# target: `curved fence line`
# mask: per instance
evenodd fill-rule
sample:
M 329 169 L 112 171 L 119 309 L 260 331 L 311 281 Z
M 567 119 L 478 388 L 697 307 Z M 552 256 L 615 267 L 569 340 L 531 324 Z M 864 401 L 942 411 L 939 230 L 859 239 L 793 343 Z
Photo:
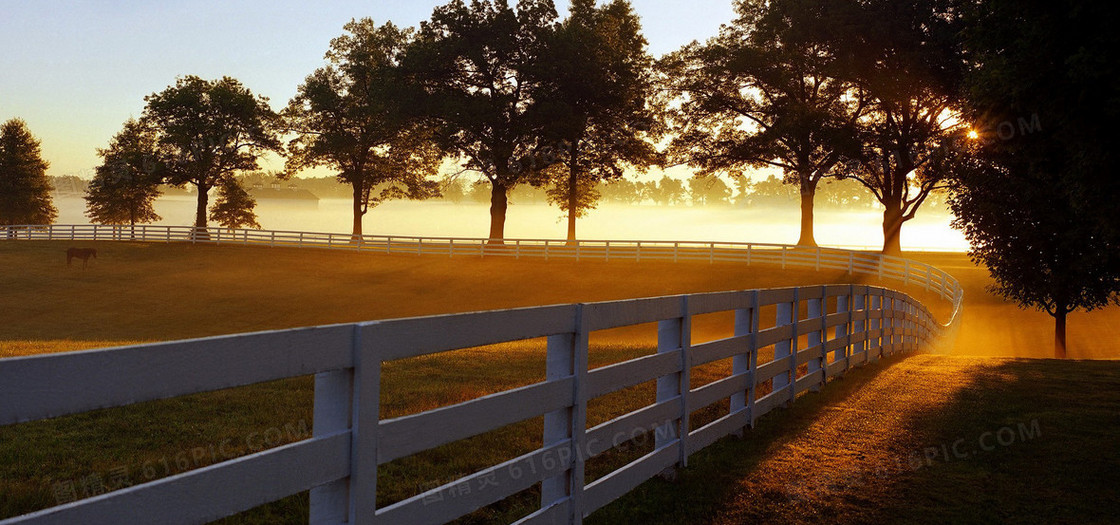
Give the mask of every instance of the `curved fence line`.
M 284 330 L 58 354 L 0 359 L 0 426 L 300 376 L 315 374 L 313 437 L 304 440 L 82 500 L 1 521 L 0 525 L 75 523 L 205 523 L 310 489 L 310 523 L 443 523 L 540 485 L 540 505 L 516 522 L 522 524 L 581 523 L 583 518 L 667 469 L 687 466 L 690 456 L 727 435 L 742 435 L 767 413 L 790 404 L 851 369 L 895 353 L 913 351 L 933 343 L 942 329 L 925 306 L 907 294 L 879 287 L 848 284 L 709 293 L 389 320 Z M 547 337 L 545 380 L 447 406 L 385 420 L 379 415 L 382 363 L 492 344 Z M 378 466 L 543 415 L 541 447 L 386 506 L 377 506 Z M 657 352 L 595 369 L 587 366 L 591 332 L 657 322 Z M 658 384 L 654 402 L 601 424 L 587 425 L 588 402 L 648 381 Z M 586 481 L 585 462 L 640 438 L 654 441 L 653 450 L 593 481 Z M 692 316 L 726 313 L 732 337 L 705 342 L 693 341 Z M 690 378 L 693 368 L 730 360 L 730 374 L 695 388 Z M 719 417 L 697 421 L 696 411 L 720 405 Z
M 314 248 L 399 254 L 492 257 L 525 257 L 615 260 L 738 262 L 807 268 L 837 270 L 894 280 L 906 286 L 915 285 L 937 294 L 952 305 L 951 315 L 941 326 L 956 330 L 963 299 L 963 291 L 958 281 L 947 273 L 931 265 L 903 258 L 853 250 L 819 247 L 815 248 L 769 243 L 750 243 L 685 241 L 506 239 L 500 241 L 484 238 L 371 235 L 354 236 L 349 234 L 274 230 L 262 230 L 153 225 L 0 225 L 0 240 L 63 240 L 172 242 Z

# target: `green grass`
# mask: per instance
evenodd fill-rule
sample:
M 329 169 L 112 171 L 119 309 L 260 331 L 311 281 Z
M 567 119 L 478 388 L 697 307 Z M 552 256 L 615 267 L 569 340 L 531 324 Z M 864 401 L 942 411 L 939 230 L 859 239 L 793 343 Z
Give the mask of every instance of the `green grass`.
M 0 357 L 24 355 L 279 328 L 477 310 L 736 289 L 850 282 L 844 272 L 814 272 L 734 264 L 593 262 L 391 256 L 310 250 L 115 243 L 82 243 L 99 249 L 99 258 L 86 269 L 65 267 L 63 253 L 69 242 L 0 242 L 0 268 L 17 269 L 0 273 L 0 310 L 19 322 L 0 325 Z M 81 496 L 83 482 L 143 482 L 306 437 L 311 425 L 312 380 L 303 377 L 0 428 L 0 519 L 56 505 L 56 490 L 71 482 Z M 790 409 L 772 414 L 745 441 L 727 440 L 693 458 L 693 465 L 681 473 L 687 483 L 652 482 L 593 517 L 599 522 L 690 521 L 727 505 L 727 487 L 715 486 L 731 474 L 743 475 L 764 458 L 768 448 L 809 423 L 822 408 L 845 399 L 873 378 L 881 367 L 871 367 L 837 382 Z M 387 363 L 383 372 L 381 417 L 386 418 L 413 413 L 536 382 L 544 378 L 544 342 L 535 340 L 466 350 Z M 389 504 L 540 447 L 542 420 L 537 418 L 383 465 L 379 472 L 378 505 Z M 601 366 L 654 352 L 657 327 L 647 325 L 592 334 L 591 366 Z M 590 426 L 652 402 L 655 387 L 651 382 L 594 400 L 589 407 Z M 303 493 L 223 521 L 230 523 L 305 523 L 308 501 Z M 463 523 L 507 522 L 537 507 L 539 486 L 462 519 Z M 636 440 L 588 463 L 589 481 L 648 452 L 649 444 Z M 730 316 L 712 314 L 694 319 L 695 342 L 730 336 Z M 727 359 L 693 371 L 693 388 L 729 374 L 730 364 Z M 693 429 L 726 412 L 727 407 L 717 405 L 693 414 Z M 907 290 L 943 313 L 945 307 L 917 289 Z M 676 496 L 683 491 L 689 495 L 683 505 Z
M 717 264 L 623 263 L 391 256 L 310 250 L 116 243 L 83 243 L 99 248 L 99 258 L 86 269 L 64 266 L 66 242 L 0 243 L 0 266 L 20 269 L 0 275 L 0 308 L 21 321 L 0 327 L 0 356 L 16 356 L 246 331 L 486 309 L 801 284 L 847 282 L 844 272 L 781 271 L 775 268 Z M 312 387 L 310 377 L 279 381 L 0 428 L 0 518 L 56 505 L 58 492 L 72 484 L 79 496 L 98 481 L 111 485 L 148 481 L 255 451 L 266 434 L 270 446 L 305 438 L 311 422 Z M 537 340 L 440 354 L 385 364 L 382 387 L 382 418 L 405 415 L 536 382 L 544 379 L 544 342 Z M 542 420 L 537 418 L 383 465 L 379 477 L 379 504 L 385 505 L 540 447 Z M 648 325 L 593 334 L 591 366 L 600 366 L 655 352 L 656 326 Z M 656 387 L 651 382 L 596 399 L 589 405 L 589 426 L 653 402 Z M 302 523 L 306 518 L 307 498 L 305 493 L 228 520 L 240 523 Z M 463 519 L 467 523 L 507 521 L 536 507 L 540 488 L 536 488 Z M 594 479 L 643 454 L 647 449 L 631 443 L 588 463 L 589 479 Z M 730 316 L 697 317 L 694 327 L 699 341 L 730 335 Z M 694 371 L 693 387 L 728 375 L 731 365 L 727 359 Z M 695 414 L 694 428 L 726 412 L 726 407 L 713 407 Z
M 884 365 L 858 369 L 773 417 L 767 417 L 743 439 L 727 438 L 692 458 L 675 482 L 653 479 L 591 517 L 591 524 L 634 523 L 676 525 L 682 523 L 910 523 L 914 524 L 975 523 L 1115 523 L 1120 504 L 1120 457 L 1117 452 L 1120 427 L 1120 362 L 1105 362 L 906 356 L 887 360 Z M 851 412 L 854 420 L 878 415 L 868 407 L 888 402 L 904 379 L 934 387 L 932 392 L 917 387 L 902 404 L 921 407 L 882 412 L 894 417 L 869 425 L 868 432 L 881 434 L 872 440 L 857 432 L 832 432 L 843 425 L 818 427 L 837 413 Z M 888 396 L 863 397 L 880 386 L 887 389 Z

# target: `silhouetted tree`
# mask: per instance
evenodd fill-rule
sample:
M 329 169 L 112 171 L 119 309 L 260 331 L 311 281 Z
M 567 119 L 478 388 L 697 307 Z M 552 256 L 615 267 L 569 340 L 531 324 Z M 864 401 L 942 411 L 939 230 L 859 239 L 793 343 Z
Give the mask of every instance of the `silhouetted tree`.
M 422 106 L 426 115 L 440 123 L 440 142 L 445 150 L 462 158 L 466 168 L 482 173 L 491 185 L 489 238 L 495 243 L 502 243 L 508 203 L 508 192 L 533 174 L 537 166 L 528 165 L 520 159 L 532 159 L 540 137 L 540 122 L 530 116 L 541 86 L 530 71 L 541 58 L 557 17 L 551 0 L 520 0 L 515 10 L 504 0 L 477 0 L 467 4 L 461 0 L 455 0 L 435 9 L 430 20 L 421 23 L 419 36 L 406 54 L 405 62 L 411 77 L 426 96 Z
M 339 181 L 351 185 L 353 200 L 353 235 L 357 237 L 363 234 L 363 218 L 368 211 L 385 200 L 397 198 L 422 199 L 438 195 L 438 183 L 428 178 L 437 173 L 442 156 L 433 143 L 431 133 L 418 118 L 411 116 L 407 108 L 413 102 L 399 66 L 399 58 L 412 36 L 412 29 L 399 29 L 390 22 L 378 27 L 370 18 L 349 21 L 344 27 L 345 34 L 332 40 L 326 56 L 328 64 L 308 76 L 285 111 L 290 127 L 299 135 L 289 143 L 290 156 L 286 164 L 289 172 L 316 166 L 325 166 L 336 171 Z
M 85 197 L 87 208 L 86 214 L 95 222 L 103 224 L 131 224 L 155 222 L 162 218 L 154 211 L 153 203 L 162 193 L 159 188 L 162 176 L 158 166 L 155 135 L 137 120 L 129 119 L 121 130 L 111 140 L 108 148 L 97 150 L 102 162 L 95 170 L 95 175 L 89 186 Z
M 236 179 L 226 178 L 219 183 L 219 195 L 211 209 L 209 218 L 225 228 L 241 228 L 246 227 L 260 229 L 254 209 L 256 202 Z
M 569 15 L 548 38 L 544 57 L 535 64 L 534 75 L 540 79 L 541 87 L 536 113 L 541 119 L 545 144 L 559 150 L 553 154 L 564 170 L 557 170 L 548 195 L 567 215 L 567 240 L 576 240 L 576 219 L 593 208 L 599 196 L 598 181 L 620 179 L 628 168 L 642 170 L 659 161 L 658 151 L 650 141 L 661 134 L 660 114 L 650 103 L 655 85 L 652 78 L 652 59 L 648 54 L 639 19 L 627 0 L 616 0 L 597 8 L 594 0 L 573 0 Z
M 50 165 L 41 158 L 40 142 L 30 133 L 25 122 L 21 119 L 15 118 L 4 123 L 0 128 L 0 224 L 10 225 L 23 224 L 52 224 L 57 216 L 57 210 L 53 205 L 51 195 L 51 187 L 45 171 Z
M 974 261 L 987 267 L 995 281 L 993 291 L 1024 306 L 1043 310 L 1055 318 L 1055 357 L 1066 358 L 1066 319 L 1068 314 L 1079 309 L 1091 310 L 1113 302 L 1119 304 L 1116 294 L 1120 289 L 1120 277 L 1105 263 L 1116 256 L 1116 247 L 1102 235 L 1094 217 L 1080 211 L 1063 193 L 1060 175 L 1034 169 L 1029 160 L 1015 154 L 1003 155 L 996 152 L 974 160 L 976 168 L 956 170 L 954 180 L 956 188 L 950 202 L 955 215 L 954 226 L 963 230 L 970 243 L 970 255 Z
M 994 291 L 1025 306 L 1044 310 L 1055 318 L 1055 356 L 1066 357 L 1066 316 L 1077 309 L 1091 310 L 1115 301 L 1120 287 L 1120 253 L 1117 234 L 1119 185 L 1114 176 L 1116 148 L 1111 130 L 1120 114 L 1120 96 L 1114 88 L 1120 80 L 1114 23 L 1120 16 L 1120 6 L 1114 3 L 1073 0 L 1056 2 L 985 0 L 970 5 L 965 43 L 973 66 L 968 75 L 969 118 L 979 132 L 970 169 L 958 169 L 950 204 L 972 246 L 971 256 L 987 266 L 996 282 Z
M 840 174 L 852 177 L 866 186 L 884 207 L 884 254 L 900 253 L 900 236 L 903 223 L 913 218 L 931 192 L 942 187 L 961 150 L 956 144 L 963 138 L 965 124 L 959 120 L 961 81 L 964 65 L 960 43 L 961 19 L 957 0 L 837 0 L 821 2 L 811 16 L 792 19 L 791 23 L 803 28 L 809 39 L 830 48 L 838 58 L 834 74 L 858 87 L 869 98 L 868 115 L 858 121 L 861 150 Z
M 787 182 L 799 185 L 802 212 L 799 245 L 816 246 L 813 230 L 814 194 L 819 183 L 849 154 L 856 151 L 855 124 L 865 110 L 864 92 L 834 74 L 837 66 L 832 50 L 800 32 L 798 21 L 819 15 L 820 1 L 790 0 L 743 0 L 736 3 L 738 18 L 705 44 L 694 43 L 662 59 L 660 67 L 666 73 L 670 94 L 682 100 L 674 120 L 678 131 L 672 145 L 673 157 L 699 168 L 701 174 L 726 173 L 740 176 L 744 168 L 775 167 L 783 169 Z
M 209 190 L 234 176 L 238 171 L 259 169 L 258 158 L 268 151 L 281 151 L 282 147 L 277 135 L 277 116 L 269 107 L 267 98 L 255 96 L 237 80 L 229 77 L 210 81 L 194 76 L 178 78 L 175 85 L 144 98 L 147 103 L 140 121 L 156 133 L 161 165 L 166 169 L 165 181 L 174 186 L 195 185 L 198 194 L 195 228 L 206 228 Z

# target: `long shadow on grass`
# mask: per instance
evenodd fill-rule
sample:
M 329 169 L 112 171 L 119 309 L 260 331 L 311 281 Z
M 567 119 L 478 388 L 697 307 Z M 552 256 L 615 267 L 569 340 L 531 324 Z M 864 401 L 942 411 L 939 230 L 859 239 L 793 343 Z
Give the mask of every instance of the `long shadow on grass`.
M 586 521 L 592 524 L 612 524 L 625 523 L 674 524 L 706 522 L 733 500 L 738 490 L 737 482 L 755 471 L 771 451 L 786 444 L 808 429 L 829 406 L 844 401 L 889 368 L 904 360 L 907 356 L 896 356 L 848 372 L 843 378 L 829 382 L 819 393 L 802 396 L 789 408 L 772 412 L 759 420 L 754 428 L 745 432 L 744 438 L 728 437 L 691 456 L 687 468 L 678 470 L 677 480 L 669 481 L 658 478 L 646 482 L 630 493 L 593 514 Z
M 1120 518 L 1120 383 L 1120 362 L 1033 360 L 978 361 L 969 384 L 956 392 L 951 401 L 935 410 L 914 413 L 908 424 L 920 441 L 906 457 L 898 458 L 902 469 L 885 481 L 892 489 L 884 491 L 868 521 L 882 523 L 1116 523 Z

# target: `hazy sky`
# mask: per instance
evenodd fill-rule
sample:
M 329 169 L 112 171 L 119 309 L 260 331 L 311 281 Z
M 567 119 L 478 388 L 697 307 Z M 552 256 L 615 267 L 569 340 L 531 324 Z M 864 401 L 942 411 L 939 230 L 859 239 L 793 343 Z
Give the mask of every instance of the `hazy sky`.
M 275 110 L 283 107 L 307 74 L 319 67 L 330 40 L 339 35 L 348 19 L 369 16 L 378 24 L 390 20 L 401 26 L 413 26 L 430 15 L 432 8 L 444 0 L 340 1 L 210 0 L 185 2 L 0 0 L 0 123 L 14 117 L 23 118 L 42 143 L 44 158 L 51 163 L 50 175 L 78 175 L 89 179 L 99 160 L 94 149 L 105 146 L 129 116 L 140 116 L 144 97 L 173 83 L 178 75 L 195 74 L 209 79 L 227 75 L 237 78 L 256 93 L 269 97 Z M 720 25 L 733 19 L 731 0 L 633 0 L 655 57 L 691 41 L 715 35 Z M 556 2 L 563 13 L 566 9 L 566 0 Z

